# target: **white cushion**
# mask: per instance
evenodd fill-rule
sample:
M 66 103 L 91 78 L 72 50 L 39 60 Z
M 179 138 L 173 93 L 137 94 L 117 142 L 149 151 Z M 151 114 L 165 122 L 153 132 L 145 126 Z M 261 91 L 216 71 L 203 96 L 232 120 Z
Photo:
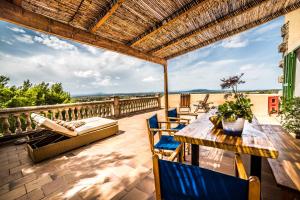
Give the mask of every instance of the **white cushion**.
M 66 128 L 47 118 L 43 116 L 33 113 L 32 112 L 31 116 L 34 122 L 39 126 L 47 128 L 61 134 L 66 136 L 68 137 L 72 137 L 77 136 L 77 133 Z
M 85 124 L 75 129 L 74 132 L 78 135 L 79 135 L 96 130 L 108 127 L 109 126 L 116 125 L 117 123 L 117 121 L 115 120 L 105 118 L 97 117 L 91 117 L 93 118 L 89 118 L 80 120 L 77 121 L 81 121 L 85 122 Z
M 34 113 L 32 113 L 31 116 L 35 123 L 37 123 L 39 126 L 47 128 L 63 135 L 70 137 L 72 137 L 90 132 L 96 130 L 104 128 L 112 125 L 116 125 L 118 121 L 109 119 L 98 117 L 87 118 L 85 119 L 75 121 L 73 122 L 78 122 L 82 121 L 86 123 L 85 124 L 77 128 L 73 131 L 70 130 L 45 117 Z

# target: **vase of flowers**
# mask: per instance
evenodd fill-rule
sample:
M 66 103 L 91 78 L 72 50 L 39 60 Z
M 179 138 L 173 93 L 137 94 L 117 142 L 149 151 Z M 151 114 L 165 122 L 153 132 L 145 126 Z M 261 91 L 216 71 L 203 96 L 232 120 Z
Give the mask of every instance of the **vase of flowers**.
M 221 79 L 222 82 L 221 87 L 223 89 L 231 89 L 231 92 L 227 93 L 224 97 L 226 100 L 224 104 L 218 106 L 218 110 L 217 113 L 218 117 L 222 120 L 222 126 L 225 134 L 235 136 L 241 136 L 243 129 L 245 120 L 248 120 L 251 124 L 253 115 L 251 108 L 253 105 L 248 97 L 242 93 L 238 91 L 238 85 L 246 83 L 242 79 L 243 74 L 237 76 L 233 76 L 226 79 Z M 231 98 L 231 100 L 227 99 Z

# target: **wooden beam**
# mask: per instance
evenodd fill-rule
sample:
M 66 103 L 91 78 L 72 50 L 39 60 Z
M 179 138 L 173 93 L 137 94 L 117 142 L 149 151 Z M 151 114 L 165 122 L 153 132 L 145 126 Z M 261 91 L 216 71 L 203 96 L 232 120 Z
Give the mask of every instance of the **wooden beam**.
M 123 2 L 124 4 L 125 0 L 114 0 L 112 4 L 108 10 L 104 15 L 100 17 L 97 23 L 91 28 L 91 32 L 94 33 L 98 30 L 100 26 L 104 24 L 116 11 L 122 4 Z
M 170 41 L 153 49 L 148 52 L 152 54 L 160 50 L 168 47 L 172 45 L 175 45 L 182 41 L 190 38 L 201 33 L 203 31 L 207 29 L 211 28 L 215 26 L 218 26 L 218 24 L 244 13 L 245 12 L 249 11 L 249 9 L 255 8 L 255 7 L 260 5 L 265 2 L 267 1 L 265 0 L 260 0 L 256 1 L 252 1 L 247 4 L 246 5 L 231 12 L 226 15 L 222 16 L 218 18 L 213 21 L 209 22 L 190 32 L 182 35 L 173 40 Z
M 173 23 L 179 18 L 198 8 L 205 0 L 195 0 L 185 5 L 181 8 L 173 13 L 169 16 L 163 20 L 155 24 L 154 26 L 147 30 L 143 33 L 129 42 L 128 41 L 128 45 L 132 46 L 137 45 L 144 41 L 148 38 L 156 33 L 162 28 Z
M 3 0 L 0 3 L 0 20 L 2 20 L 22 26 L 31 29 L 54 35 L 79 42 L 106 49 L 120 53 L 138 58 L 162 65 L 166 64 L 166 60 L 155 56 L 149 55 L 145 53 L 125 45 L 96 35 L 91 33 L 71 26 L 54 20 L 38 14 L 26 10 L 7 1 Z
M 166 57 L 164 58 L 168 60 L 194 50 L 208 45 L 220 40 L 227 38 L 236 34 L 242 32 L 260 25 L 272 20 L 287 13 L 297 9 L 298 8 L 300 8 L 300 2 L 298 2 L 285 8 L 283 8 L 275 13 L 267 16 L 258 20 L 249 23 L 243 26 L 232 30 L 223 34 L 219 35 L 215 37 L 205 41 L 201 43 L 185 49 L 184 50 Z
M 81 0 L 81 1 L 75 13 L 71 18 L 69 21 L 69 23 L 72 23 L 79 11 L 84 1 L 85 0 Z
M 168 110 L 169 106 L 168 91 L 168 68 L 167 64 L 165 64 L 163 65 L 164 69 L 164 88 L 165 104 L 165 116 L 167 122 L 168 120 Z
M 19 6 L 22 6 L 22 1 L 24 0 L 14 0 L 12 1 L 15 5 Z

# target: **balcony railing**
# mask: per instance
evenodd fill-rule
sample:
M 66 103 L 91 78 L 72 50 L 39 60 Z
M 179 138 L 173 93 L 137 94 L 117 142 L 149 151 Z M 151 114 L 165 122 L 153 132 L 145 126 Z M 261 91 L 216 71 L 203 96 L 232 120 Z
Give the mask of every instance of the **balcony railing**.
M 152 109 L 157 109 L 161 107 L 160 99 L 159 95 L 152 97 L 147 97 L 128 99 L 119 99 L 119 97 L 115 97 L 111 100 L 103 101 L 98 101 L 78 103 L 64 104 L 51 105 L 43 106 L 34 106 L 26 107 L 10 108 L 0 109 L 0 116 L 2 127 L 1 126 L 3 135 L 19 134 L 27 131 L 31 131 L 40 128 L 33 125 L 30 117 L 31 113 L 38 113 L 48 118 L 53 120 L 57 119 L 69 121 L 73 120 L 77 120 L 96 116 L 110 118 L 116 118 L 125 116 L 136 112 L 149 110 Z
M 284 54 L 287 50 L 287 42 L 282 42 L 278 47 L 278 49 L 279 53 L 283 53 Z
M 284 37 L 288 35 L 289 25 L 289 23 L 285 23 L 281 28 L 281 36 Z

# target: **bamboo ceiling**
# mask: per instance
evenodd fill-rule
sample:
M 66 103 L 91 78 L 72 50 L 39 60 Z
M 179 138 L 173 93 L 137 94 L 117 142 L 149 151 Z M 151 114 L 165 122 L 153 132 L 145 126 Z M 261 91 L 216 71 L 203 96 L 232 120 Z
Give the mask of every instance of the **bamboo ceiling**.
M 95 38 L 99 37 L 115 42 L 112 44 L 120 44 L 123 49 L 127 47 L 133 52 L 141 52 L 141 57 L 148 55 L 155 60 L 156 58 L 166 60 L 205 46 L 248 29 L 264 23 L 284 14 L 300 7 L 300 0 L 67 0 L 66 0 L 11 0 L 10 2 L 23 9 L 52 19 L 59 22 L 95 35 Z

